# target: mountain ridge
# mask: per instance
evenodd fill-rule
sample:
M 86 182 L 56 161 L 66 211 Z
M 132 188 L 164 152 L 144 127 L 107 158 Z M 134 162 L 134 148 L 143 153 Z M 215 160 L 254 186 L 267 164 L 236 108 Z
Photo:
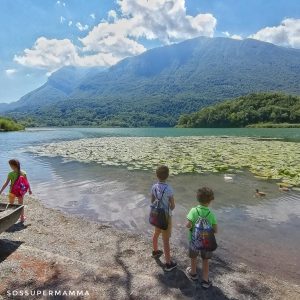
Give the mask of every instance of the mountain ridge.
M 63 125 L 120 126 L 174 126 L 181 114 L 194 112 L 205 106 L 228 99 L 256 92 L 283 92 L 300 95 L 300 50 L 281 47 L 268 43 L 250 39 L 240 41 L 226 38 L 212 38 L 200 37 L 179 43 L 151 49 L 137 56 L 126 58 L 103 72 L 103 70 L 95 70 L 92 74 L 88 72 L 69 89 L 67 95 L 61 88 L 58 95 L 51 98 L 51 93 L 54 87 L 50 76 L 47 87 L 51 86 L 50 95 L 45 97 L 46 101 L 40 101 L 39 90 L 34 91 L 29 95 L 35 100 L 30 100 L 33 104 L 24 111 L 21 106 L 10 110 L 6 105 L 6 110 L 10 115 L 17 114 L 20 118 L 32 117 L 37 119 L 37 123 L 41 124 L 42 116 L 47 120 L 41 125 L 48 126 L 60 124 L 59 119 L 64 118 Z M 46 114 L 49 110 L 58 112 Z M 86 118 L 81 117 L 86 114 Z

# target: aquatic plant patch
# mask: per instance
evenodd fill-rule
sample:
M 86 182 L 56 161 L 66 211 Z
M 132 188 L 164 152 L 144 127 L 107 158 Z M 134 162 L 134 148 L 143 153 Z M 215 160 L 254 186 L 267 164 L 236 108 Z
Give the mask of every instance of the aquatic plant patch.
M 292 185 L 300 185 L 300 143 L 287 142 L 280 140 L 254 139 L 242 137 L 169 137 L 165 138 L 153 137 L 105 137 L 53 143 L 34 147 L 30 147 L 30 151 L 42 156 L 57 156 L 78 161 L 89 162 L 96 162 L 103 165 L 114 166 L 123 166 L 130 170 L 154 170 L 159 163 L 169 165 L 172 175 L 186 173 L 231 172 L 238 170 L 247 169 L 256 176 L 263 179 L 277 179 Z

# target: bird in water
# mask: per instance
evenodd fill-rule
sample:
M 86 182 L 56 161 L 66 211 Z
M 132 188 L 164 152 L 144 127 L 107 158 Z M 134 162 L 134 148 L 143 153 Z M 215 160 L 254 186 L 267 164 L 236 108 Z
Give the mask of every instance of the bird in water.
M 256 189 L 256 194 L 254 194 L 258 197 L 262 197 L 266 196 L 266 193 L 259 191 L 259 189 Z
M 279 190 L 285 192 L 289 192 L 291 189 L 288 187 L 281 185 L 279 185 Z
M 225 181 L 232 181 L 233 180 L 233 176 L 228 174 L 225 174 L 224 177 Z

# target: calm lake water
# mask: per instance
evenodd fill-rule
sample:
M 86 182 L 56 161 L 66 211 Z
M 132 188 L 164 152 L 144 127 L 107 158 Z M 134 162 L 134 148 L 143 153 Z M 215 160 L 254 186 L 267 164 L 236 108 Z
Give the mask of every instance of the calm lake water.
M 130 171 L 120 168 L 104 167 L 99 165 L 75 162 L 65 162 L 60 158 L 52 158 L 38 157 L 24 151 L 27 147 L 50 142 L 99 137 L 118 136 L 240 136 L 279 138 L 300 142 L 300 129 L 130 129 L 65 128 L 61 129 L 34 129 L 23 132 L 0 133 L 0 177 L 3 182 L 9 170 L 7 160 L 15 157 L 21 160 L 23 169 L 27 171 L 35 195 L 47 206 L 109 224 L 119 228 L 134 231 L 149 236 L 152 228 L 148 225 L 149 199 L 150 186 L 156 180 L 153 173 L 145 171 Z M 191 175 L 180 175 L 170 178 L 170 184 L 174 187 L 177 205 L 174 217 L 173 243 L 186 245 L 185 218 L 187 211 L 196 204 L 195 195 L 196 189 L 207 184 L 215 190 L 215 200 L 212 206 L 218 217 L 220 230 L 218 235 L 219 245 L 217 252 L 221 257 L 238 262 L 244 262 L 261 271 L 265 271 L 284 279 L 297 282 L 300 274 L 297 264 L 300 260 L 299 246 L 300 212 L 300 192 L 281 193 L 274 181 L 258 180 L 245 171 L 237 174 L 232 182 L 225 182 L 223 174 Z M 256 187 L 267 193 L 265 198 L 254 198 Z

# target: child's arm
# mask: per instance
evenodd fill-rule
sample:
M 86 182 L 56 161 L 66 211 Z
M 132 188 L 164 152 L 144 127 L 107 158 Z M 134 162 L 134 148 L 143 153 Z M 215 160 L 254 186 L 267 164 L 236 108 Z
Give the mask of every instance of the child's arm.
M 8 177 L 6 181 L 7 182 L 5 182 L 0 191 L 0 194 L 2 194 L 2 193 L 6 188 L 9 184 L 10 183 L 10 179 Z
M 25 171 L 24 174 L 24 175 L 28 183 L 29 187 L 28 191 L 30 196 L 31 194 L 32 196 L 32 192 L 30 183 L 28 179 L 28 177 Z
M 28 180 L 29 179 L 27 179 L 29 186 L 29 191 L 28 189 L 29 195 L 32 195 L 31 185 L 30 184 Z
M 193 225 L 191 221 L 189 219 L 187 223 L 186 222 L 186 227 L 189 229 L 191 229 Z
M 152 204 L 155 200 L 155 197 L 152 193 L 151 198 L 151 202 Z
M 169 198 L 170 208 L 172 210 L 176 209 L 175 208 L 175 201 L 174 196 L 172 196 Z
M 212 223 L 212 228 L 213 228 L 215 235 L 218 231 L 218 228 L 217 221 L 216 217 L 214 213 L 211 214 L 212 218 L 211 223 L 212 221 L 211 225 Z
M 219 225 L 216 224 L 212 225 L 215 235 L 217 232 L 218 234 L 218 226 Z

